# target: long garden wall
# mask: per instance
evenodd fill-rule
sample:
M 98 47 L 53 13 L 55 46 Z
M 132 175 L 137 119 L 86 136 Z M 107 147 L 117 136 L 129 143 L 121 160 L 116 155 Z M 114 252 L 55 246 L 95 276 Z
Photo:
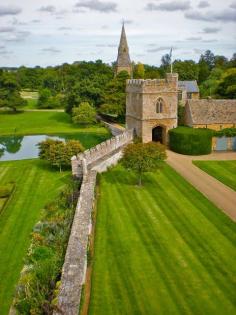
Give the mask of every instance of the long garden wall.
M 60 288 L 58 297 L 57 310 L 54 311 L 54 315 L 78 315 L 79 311 L 82 288 L 85 281 L 87 266 L 87 249 L 89 236 L 92 230 L 92 223 L 91 216 L 94 204 L 94 193 L 95 189 L 97 172 L 103 172 L 111 165 L 115 165 L 121 157 L 124 146 L 133 141 L 133 130 L 126 130 L 125 132 L 89 150 L 72 158 L 72 171 L 74 176 L 83 178 L 78 202 L 74 218 L 63 267 Z

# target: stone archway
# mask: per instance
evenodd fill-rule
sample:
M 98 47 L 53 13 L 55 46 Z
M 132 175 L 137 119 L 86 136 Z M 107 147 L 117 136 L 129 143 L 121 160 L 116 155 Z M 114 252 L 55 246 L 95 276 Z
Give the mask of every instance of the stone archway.
M 164 128 L 160 126 L 158 126 L 152 129 L 152 141 L 155 142 L 159 142 L 163 144 L 164 142 L 163 135 L 164 137 Z

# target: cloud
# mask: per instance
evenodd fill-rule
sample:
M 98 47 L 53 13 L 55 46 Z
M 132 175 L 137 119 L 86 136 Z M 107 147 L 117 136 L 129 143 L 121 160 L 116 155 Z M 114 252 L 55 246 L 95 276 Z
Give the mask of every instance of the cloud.
M 17 31 L 13 33 L 12 32 L 11 36 L 8 37 L 4 40 L 7 42 L 21 42 L 25 40 L 31 33 L 28 31 Z
M 191 41 L 198 41 L 202 40 L 202 37 L 188 37 L 190 38 L 186 38 L 186 40 Z
M 203 13 L 198 11 L 194 11 L 186 12 L 185 15 L 186 18 L 194 20 L 210 22 L 216 22 L 218 21 L 226 23 L 229 22 L 236 22 L 236 10 L 225 10 L 221 12 L 211 12 Z
M 125 19 L 120 21 L 123 23 L 124 21 L 124 23 L 128 25 L 128 24 L 132 24 L 134 21 L 129 19 Z
M 209 2 L 207 1 L 200 1 L 198 5 L 198 8 L 205 8 L 210 6 Z
M 230 5 L 230 8 L 235 9 L 236 9 L 236 1 L 234 2 Z
M 14 17 L 11 23 L 13 24 L 11 25 L 27 25 L 27 23 L 26 22 L 22 22 L 17 19 Z
M 53 47 L 48 47 L 50 48 L 44 48 L 40 51 L 46 52 L 53 53 L 59 53 L 62 51 Z
M 99 0 L 82 0 L 78 2 L 77 2 L 75 6 L 77 8 L 88 9 L 92 11 L 96 11 L 104 13 L 116 12 L 117 10 L 117 5 L 115 2 L 105 1 L 103 2 Z
M 42 21 L 38 19 L 34 19 L 30 21 L 33 23 L 40 23 Z
M 206 40 L 201 41 L 205 43 L 211 43 L 219 41 L 215 39 L 208 39 Z
M 38 9 L 38 11 L 51 13 L 55 13 L 56 11 L 56 7 L 52 5 L 47 5 L 49 6 L 42 6 L 42 7 Z
M 193 52 L 197 54 L 201 54 L 205 51 L 201 49 L 197 49 L 197 48 L 192 51 L 195 51 Z
M 151 2 L 147 4 L 146 9 L 146 10 L 151 11 L 167 11 L 171 12 L 172 11 L 183 11 L 187 10 L 191 8 L 190 1 L 171 1 L 169 2 L 157 4 Z
M 162 51 L 166 51 L 168 54 L 171 48 L 171 46 L 161 46 L 163 47 L 158 47 L 146 50 L 148 51 L 146 52 L 153 53 Z M 173 49 L 177 49 L 176 47 L 172 47 Z
M 0 46 L 0 50 L 5 49 L 5 46 Z
M 5 56 L 9 55 L 13 53 L 12 51 L 2 50 L 0 50 L 0 55 Z
M 207 34 L 218 33 L 220 30 L 220 28 L 212 27 L 207 27 L 203 29 L 203 33 Z
M 73 28 L 69 27 L 59 27 L 58 30 L 62 31 L 71 30 Z
M 0 16 L 12 15 L 16 15 L 22 12 L 22 9 L 18 7 L 4 6 L 0 6 Z
M 14 31 L 16 29 L 14 27 L 8 26 L 3 27 L 5 26 L 1 27 L 0 28 L 0 33 L 10 33 Z
M 115 48 L 118 46 L 114 44 L 97 44 L 96 47 L 102 47 L 111 48 Z

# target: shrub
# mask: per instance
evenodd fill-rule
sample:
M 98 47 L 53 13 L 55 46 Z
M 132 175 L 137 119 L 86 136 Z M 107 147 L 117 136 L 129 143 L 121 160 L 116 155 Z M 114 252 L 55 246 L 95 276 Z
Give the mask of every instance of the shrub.
M 208 129 L 197 129 L 186 127 L 179 127 L 169 131 L 169 141 L 170 149 L 177 153 L 189 155 L 201 155 L 210 154 L 212 149 L 212 140 L 213 132 Z
M 235 137 L 236 135 L 236 128 L 227 128 L 217 131 L 214 132 L 214 136 L 217 137 Z
M 52 314 L 55 307 L 55 302 L 57 298 L 58 291 L 58 280 L 60 279 L 63 262 L 68 241 L 76 203 L 76 196 L 78 189 L 78 182 L 73 182 L 63 190 L 58 198 L 49 204 L 45 206 L 41 221 L 37 223 L 32 234 L 32 240 L 25 261 L 25 265 L 18 284 L 14 301 L 15 307 L 19 314 Z

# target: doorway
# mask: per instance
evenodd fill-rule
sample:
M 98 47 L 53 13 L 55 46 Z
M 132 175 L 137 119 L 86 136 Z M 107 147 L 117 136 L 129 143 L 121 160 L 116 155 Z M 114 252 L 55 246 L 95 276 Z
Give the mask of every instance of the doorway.
M 152 141 L 155 142 L 159 142 L 163 144 L 163 127 L 159 126 L 155 127 L 152 131 Z

